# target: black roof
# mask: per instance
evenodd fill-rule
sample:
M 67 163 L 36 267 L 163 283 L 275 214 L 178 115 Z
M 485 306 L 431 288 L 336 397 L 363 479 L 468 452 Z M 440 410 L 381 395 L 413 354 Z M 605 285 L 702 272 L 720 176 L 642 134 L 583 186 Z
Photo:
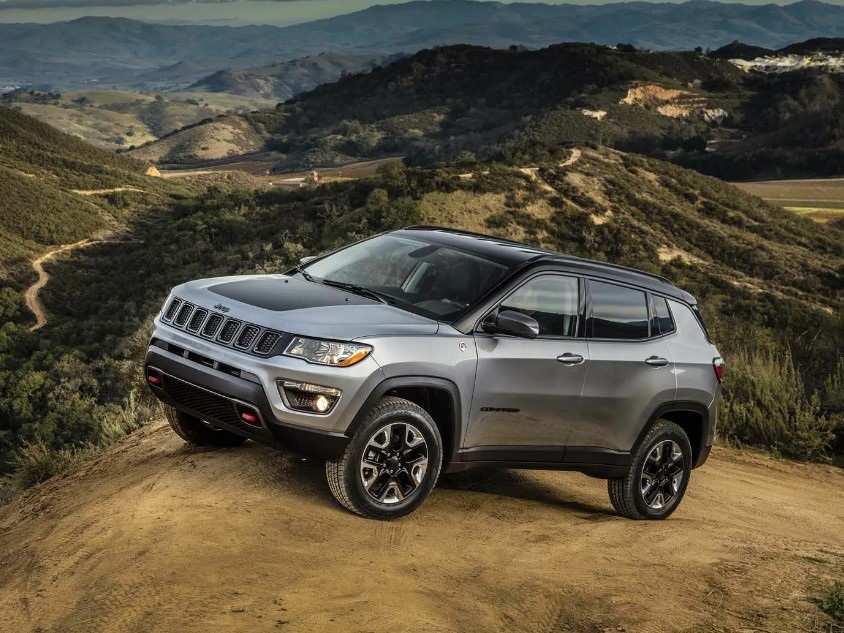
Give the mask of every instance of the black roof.
M 515 269 L 520 269 L 535 264 L 557 264 L 570 271 L 628 283 L 683 300 L 690 303 L 695 303 L 694 298 L 688 293 L 676 287 L 667 279 L 661 276 L 614 264 L 572 256 L 514 241 L 477 233 L 433 226 L 412 226 L 395 232 L 399 234 L 412 234 L 428 241 L 441 244 L 478 255 Z

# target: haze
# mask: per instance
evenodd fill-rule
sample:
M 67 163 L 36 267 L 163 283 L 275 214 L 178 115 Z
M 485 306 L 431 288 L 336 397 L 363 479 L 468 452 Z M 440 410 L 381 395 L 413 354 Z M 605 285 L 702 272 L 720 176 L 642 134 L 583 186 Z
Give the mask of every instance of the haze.
M 399 4 L 406 0 L 307 0 L 92 0 L 0 0 L 0 23 L 67 21 L 85 16 L 109 16 L 161 22 L 241 25 L 246 24 L 265 24 L 284 25 L 320 19 L 361 10 L 376 4 Z M 585 0 L 576 4 L 606 4 L 617 0 Z M 744 0 L 741 4 L 772 4 L 767 0 Z M 842 0 L 830 0 L 830 4 L 842 4 Z M 549 0 L 548 4 L 565 4 L 559 1 Z

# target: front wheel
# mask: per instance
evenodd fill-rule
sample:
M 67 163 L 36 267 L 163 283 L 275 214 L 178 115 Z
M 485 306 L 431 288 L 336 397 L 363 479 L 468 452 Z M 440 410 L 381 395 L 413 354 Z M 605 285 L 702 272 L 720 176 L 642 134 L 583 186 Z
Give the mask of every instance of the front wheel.
M 659 420 L 636 447 L 629 471 L 623 478 L 608 480 L 608 490 L 611 503 L 619 514 L 628 518 L 658 520 L 667 518 L 676 510 L 686 491 L 691 473 L 692 453 L 690 442 L 685 432 L 677 425 L 666 420 Z
M 326 463 L 326 475 L 331 492 L 337 501 L 346 508 L 367 518 L 394 519 L 411 513 L 425 501 L 436 484 L 442 464 L 442 440 L 437 426 L 426 411 L 412 402 L 396 397 L 385 397 L 369 413 L 340 458 Z

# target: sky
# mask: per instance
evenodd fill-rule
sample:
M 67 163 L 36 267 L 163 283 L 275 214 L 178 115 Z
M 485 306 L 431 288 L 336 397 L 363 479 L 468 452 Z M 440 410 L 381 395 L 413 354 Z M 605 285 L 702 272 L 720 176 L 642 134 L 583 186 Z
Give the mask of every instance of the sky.
M 0 22 L 8 23 L 23 22 L 52 22 L 68 20 L 91 15 L 100 16 L 123 17 L 148 21 L 218 24 L 292 24 L 354 12 L 376 4 L 396 4 L 407 0 L 125 0 L 0 0 Z M 577 0 L 576 4 L 598 4 L 620 0 Z M 769 4 L 772 0 L 740 0 L 745 4 Z M 561 4 L 564 0 L 543 0 L 552 4 Z M 825 0 L 832 4 L 843 4 L 844 0 Z M 779 1 L 779 5 L 789 1 Z

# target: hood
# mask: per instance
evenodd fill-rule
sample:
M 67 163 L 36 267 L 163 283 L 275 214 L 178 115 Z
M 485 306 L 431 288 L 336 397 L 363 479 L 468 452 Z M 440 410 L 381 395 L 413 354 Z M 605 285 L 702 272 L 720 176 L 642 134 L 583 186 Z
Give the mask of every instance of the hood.
M 344 290 L 284 275 L 256 275 L 227 277 L 192 281 L 175 288 L 172 294 L 186 301 L 223 314 L 282 332 L 327 339 L 350 340 L 363 337 L 394 335 L 434 335 L 440 325 L 435 321 Z

